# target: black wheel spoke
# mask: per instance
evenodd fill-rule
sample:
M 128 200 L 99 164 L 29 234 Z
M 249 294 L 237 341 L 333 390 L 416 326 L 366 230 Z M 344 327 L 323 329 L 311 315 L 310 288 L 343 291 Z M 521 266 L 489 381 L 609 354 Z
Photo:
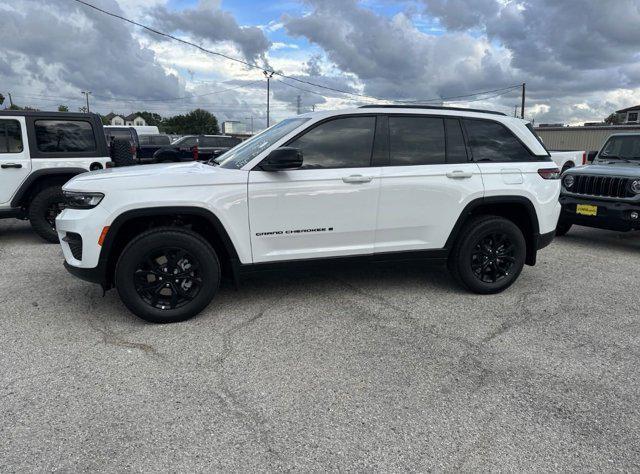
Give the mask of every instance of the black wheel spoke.
M 196 297 L 202 285 L 202 279 L 197 261 L 185 249 L 168 247 L 154 250 L 143 256 L 134 273 L 134 284 L 137 292 L 141 299 L 154 308 L 165 310 L 173 310 L 187 304 Z
M 515 248 L 508 235 L 499 232 L 495 232 L 486 235 L 479 240 L 473 248 L 471 259 L 471 268 L 476 277 L 482 281 L 488 283 L 495 283 L 500 281 L 510 275 L 511 269 L 516 263 L 515 252 Z

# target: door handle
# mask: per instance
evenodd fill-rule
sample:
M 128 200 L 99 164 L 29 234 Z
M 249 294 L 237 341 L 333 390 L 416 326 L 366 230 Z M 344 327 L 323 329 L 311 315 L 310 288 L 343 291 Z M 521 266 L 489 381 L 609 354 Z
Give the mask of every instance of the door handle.
M 460 170 L 455 170 L 453 171 L 445 173 L 447 177 L 453 179 L 461 179 L 470 178 L 473 176 L 473 172 L 467 172 Z
M 7 163 L 0 165 L 0 168 L 4 169 L 15 168 L 13 169 L 18 169 L 22 168 L 22 164 L 16 163 Z
M 352 176 L 343 177 L 342 179 L 344 183 L 354 184 L 371 182 L 373 178 L 371 176 L 355 175 L 350 175 Z

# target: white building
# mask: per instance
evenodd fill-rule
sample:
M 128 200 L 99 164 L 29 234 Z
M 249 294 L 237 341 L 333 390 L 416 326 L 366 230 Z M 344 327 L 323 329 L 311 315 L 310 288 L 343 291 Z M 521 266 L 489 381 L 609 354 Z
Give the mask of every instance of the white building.
M 639 119 L 640 115 L 640 104 L 632 107 L 627 108 L 616 111 L 616 113 L 622 124 L 638 124 L 640 121 Z
M 108 122 L 109 125 L 118 126 L 146 126 L 147 124 L 143 117 L 139 115 L 135 114 L 131 114 L 126 116 L 116 114 L 112 112 L 105 116 L 105 118 Z

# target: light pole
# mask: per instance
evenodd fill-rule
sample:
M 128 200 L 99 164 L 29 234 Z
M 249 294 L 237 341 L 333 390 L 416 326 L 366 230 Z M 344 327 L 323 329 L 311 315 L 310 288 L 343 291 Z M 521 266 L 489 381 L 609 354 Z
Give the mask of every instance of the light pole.
M 273 71 L 269 72 L 265 70 L 263 72 L 267 80 L 267 129 L 270 125 L 270 79 L 273 77 L 274 73 Z
M 86 108 L 87 112 L 90 112 L 89 103 L 89 96 L 91 93 L 91 91 L 81 91 L 84 96 L 85 94 L 86 102 Z

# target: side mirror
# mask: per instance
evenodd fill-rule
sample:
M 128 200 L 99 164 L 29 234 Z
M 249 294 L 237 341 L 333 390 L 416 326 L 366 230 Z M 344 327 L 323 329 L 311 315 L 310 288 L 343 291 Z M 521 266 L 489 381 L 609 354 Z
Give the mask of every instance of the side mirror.
M 301 168 L 303 164 L 303 157 L 302 152 L 298 149 L 290 147 L 282 147 L 274 150 L 261 162 L 259 167 L 264 171 L 276 171 Z

